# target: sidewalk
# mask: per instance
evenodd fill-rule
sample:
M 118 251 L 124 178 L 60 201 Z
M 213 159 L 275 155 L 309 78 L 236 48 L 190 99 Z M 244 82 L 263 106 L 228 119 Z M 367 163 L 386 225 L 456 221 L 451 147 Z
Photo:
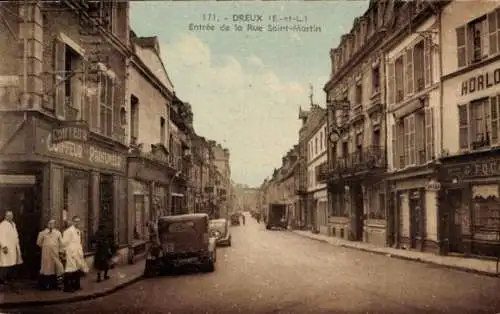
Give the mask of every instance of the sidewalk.
M 319 234 L 314 234 L 309 231 L 293 230 L 292 232 L 300 236 L 342 247 L 354 249 L 401 259 L 421 262 L 445 267 L 473 273 L 495 277 L 500 277 L 496 270 L 496 261 L 452 256 L 442 256 L 431 253 L 427 253 L 386 247 L 381 247 L 366 243 L 360 242 L 353 242 L 337 238 Z
M 92 271 L 81 280 L 82 290 L 72 293 L 66 293 L 61 290 L 51 291 L 41 291 L 34 288 L 20 289 L 20 293 L 10 292 L 3 288 L 0 292 L 0 309 L 49 305 L 56 304 L 82 301 L 104 296 L 112 293 L 131 284 L 136 282 L 142 278 L 144 267 L 144 261 L 140 261 L 133 265 L 123 265 L 113 269 L 110 272 L 110 279 L 99 283 L 96 282 L 96 273 Z

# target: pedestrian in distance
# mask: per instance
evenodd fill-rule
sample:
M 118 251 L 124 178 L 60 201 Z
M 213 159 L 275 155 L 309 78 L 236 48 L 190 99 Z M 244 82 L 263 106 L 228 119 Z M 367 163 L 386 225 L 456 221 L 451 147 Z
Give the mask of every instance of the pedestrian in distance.
M 82 243 L 81 232 L 78 228 L 81 219 L 77 216 L 74 216 L 68 228 L 63 232 L 63 244 L 65 248 L 65 253 L 66 261 L 64 277 L 64 292 L 74 292 L 81 289 L 80 281 L 82 276 L 89 271 L 88 267 L 84 258 Z
M 0 282 L 9 285 L 11 289 L 16 290 L 12 282 L 15 276 L 16 267 L 23 263 L 19 239 L 19 235 L 14 220 L 14 215 L 12 211 L 9 210 L 5 212 L 5 219 L 0 224 Z
M 111 266 L 112 259 L 116 252 L 116 247 L 114 241 L 113 236 L 108 233 L 105 226 L 101 225 L 98 230 L 94 238 L 94 242 L 96 245 L 96 253 L 94 259 L 94 267 L 97 271 L 97 282 L 101 282 L 102 279 L 107 280 L 110 278 L 108 274 L 109 270 Z
M 48 220 L 47 228 L 41 231 L 38 235 L 37 240 L 37 244 L 41 249 L 41 264 L 39 276 L 39 286 L 41 290 L 54 290 L 58 288 L 58 279 L 64 272 L 64 266 L 61 260 L 60 256 L 64 249 L 62 235 L 60 231 L 55 228 L 55 219 Z

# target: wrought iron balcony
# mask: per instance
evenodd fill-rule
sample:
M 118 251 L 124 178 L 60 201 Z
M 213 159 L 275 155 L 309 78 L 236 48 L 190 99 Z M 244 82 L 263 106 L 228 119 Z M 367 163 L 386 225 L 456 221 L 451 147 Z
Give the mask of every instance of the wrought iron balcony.
M 358 172 L 375 170 L 376 169 L 385 169 L 387 164 L 386 161 L 386 156 L 385 149 L 380 146 L 372 146 L 363 148 L 363 150 L 352 153 L 344 157 L 337 157 L 334 162 L 333 166 L 329 171 L 339 174 L 353 174 Z

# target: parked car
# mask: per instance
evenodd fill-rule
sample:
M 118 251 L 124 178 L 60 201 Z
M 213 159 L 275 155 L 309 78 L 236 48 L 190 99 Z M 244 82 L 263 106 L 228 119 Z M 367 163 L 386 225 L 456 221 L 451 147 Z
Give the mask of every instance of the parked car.
M 149 277 L 168 272 L 179 266 L 189 264 L 193 264 L 201 267 L 203 271 L 212 272 L 215 270 L 216 257 L 216 239 L 210 236 L 209 227 L 209 218 L 207 214 L 201 213 L 189 214 L 160 217 L 157 223 L 158 237 L 152 244 L 148 252 L 144 273 L 145 277 Z
M 219 245 L 224 245 L 231 246 L 231 239 L 232 239 L 229 226 L 229 223 L 227 219 L 216 219 L 214 220 L 210 220 L 209 224 L 210 228 L 211 235 L 216 238 L 216 244 Z
M 234 226 L 239 226 L 240 224 L 240 214 L 236 213 L 232 214 L 230 218 L 231 220 L 231 225 Z

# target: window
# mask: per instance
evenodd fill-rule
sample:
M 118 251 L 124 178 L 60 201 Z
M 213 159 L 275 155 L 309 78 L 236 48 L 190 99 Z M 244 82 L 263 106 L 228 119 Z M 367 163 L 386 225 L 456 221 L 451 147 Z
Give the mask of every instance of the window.
M 318 152 L 318 139 L 319 138 L 315 137 L 314 153 L 315 154 L 319 153 Z
M 499 127 L 498 114 L 499 96 L 493 96 L 495 97 L 485 98 L 471 102 L 470 104 L 458 106 L 459 118 L 459 141 L 460 149 L 471 149 L 473 150 L 485 147 L 494 146 L 498 145 Z
M 408 49 L 393 62 L 389 62 L 388 67 L 388 100 L 389 104 L 397 103 L 403 101 L 405 96 L 409 96 L 416 92 L 422 91 L 426 87 L 430 86 L 433 82 L 432 71 L 432 41 L 429 39 L 424 39 Z
M 328 139 L 327 129 L 325 126 L 323 131 L 324 135 L 324 146 L 326 150 L 327 144 L 327 137 Z
M 380 130 L 378 129 L 373 131 L 372 141 L 372 145 L 377 147 L 381 145 L 381 143 Z
M 131 136 L 131 140 L 132 144 L 137 144 L 137 142 L 139 134 L 139 110 L 138 112 L 139 101 L 137 97 L 133 95 L 131 97 L 131 128 L 130 132 Z
M 347 157 L 347 156 L 349 153 L 348 146 L 348 142 L 342 142 L 342 157 Z
M 411 166 L 415 164 L 415 115 L 410 115 L 404 119 L 403 125 L 404 127 L 404 151 L 405 165 Z
M 321 131 L 320 134 L 320 151 L 324 150 L 323 149 L 324 142 L 323 139 L 323 131 Z
M 82 61 L 79 55 L 67 45 L 65 47 L 65 66 L 64 73 L 59 74 L 64 77 L 64 86 L 65 100 L 64 104 L 65 106 L 66 120 L 73 121 L 87 117 L 82 116 L 81 108 L 82 102 L 82 84 L 81 75 L 77 74 L 82 65 Z
M 160 118 L 160 143 L 165 146 L 165 118 L 161 117 Z
M 392 127 L 393 164 L 395 169 L 424 164 L 434 159 L 434 138 L 433 115 L 433 108 L 426 108 L 406 117 Z
M 414 69 L 413 67 L 415 93 L 421 91 L 425 88 L 424 72 L 424 41 L 421 41 L 415 45 L 413 49 L 413 59 Z
M 405 71 L 404 73 L 404 68 L 403 55 L 396 60 L 395 65 L 395 101 L 397 102 L 401 102 L 404 98 L 404 77 Z
M 99 77 L 99 115 L 100 127 L 99 129 L 101 134 L 106 136 L 111 137 L 113 133 L 113 115 L 114 93 L 114 80 L 111 76 L 104 72 L 100 72 Z
M 498 53 L 500 48 L 500 8 L 498 8 L 493 11 L 472 21 L 466 25 L 456 28 L 457 52 L 457 58 L 458 68 L 463 67 L 485 59 Z
M 376 67 L 372 69 L 372 94 L 375 94 L 379 92 L 380 90 L 380 70 L 379 66 L 376 66 Z
M 362 103 L 362 86 L 361 82 L 359 82 L 356 84 L 355 97 L 355 105 L 361 105 Z

